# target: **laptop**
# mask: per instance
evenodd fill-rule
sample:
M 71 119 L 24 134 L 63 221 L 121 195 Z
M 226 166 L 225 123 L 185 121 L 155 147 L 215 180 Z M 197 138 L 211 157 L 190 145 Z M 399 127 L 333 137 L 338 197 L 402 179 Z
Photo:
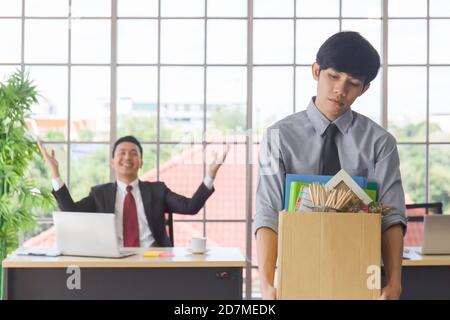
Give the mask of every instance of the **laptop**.
M 424 218 L 424 225 L 423 238 L 422 249 L 421 253 L 426 255 L 437 254 L 450 254 L 450 215 L 425 215 Z
M 63 255 L 86 256 L 112 258 L 122 258 L 136 254 L 136 252 L 120 251 L 119 242 L 114 214 L 102 213 L 70 212 L 60 212 L 53 212 L 53 218 L 56 229 L 56 242 L 58 251 Z

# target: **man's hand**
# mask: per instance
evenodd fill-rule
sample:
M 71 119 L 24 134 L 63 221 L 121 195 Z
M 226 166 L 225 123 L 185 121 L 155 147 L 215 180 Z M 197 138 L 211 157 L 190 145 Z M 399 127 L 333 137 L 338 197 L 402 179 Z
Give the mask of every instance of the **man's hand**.
M 268 284 L 266 285 L 261 285 L 261 289 L 262 299 L 265 300 L 276 300 L 276 289 L 272 286 Z
M 228 153 L 229 149 L 229 145 L 227 143 L 225 150 L 218 154 L 214 149 L 211 153 L 210 160 L 206 162 L 209 163 L 207 172 L 210 177 L 214 179 L 219 169 L 224 162 Z
M 55 157 L 55 153 L 54 149 L 52 149 L 50 154 L 48 151 L 40 140 L 37 141 L 40 150 L 45 160 L 50 171 L 51 175 L 53 179 L 60 177 L 59 166 L 58 162 Z
M 379 300 L 398 300 L 400 299 L 401 291 L 402 291 L 400 286 L 392 286 L 388 285 L 383 288 L 382 287 L 382 292 L 380 297 Z

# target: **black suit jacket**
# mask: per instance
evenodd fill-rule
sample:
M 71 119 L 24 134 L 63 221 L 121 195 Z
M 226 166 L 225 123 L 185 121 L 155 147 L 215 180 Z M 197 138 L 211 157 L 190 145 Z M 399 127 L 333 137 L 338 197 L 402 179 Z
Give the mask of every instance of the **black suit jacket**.
M 139 181 L 139 186 L 149 227 L 155 240 L 155 246 L 164 247 L 173 246 L 167 234 L 165 227 L 165 220 L 164 213 L 175 213 L 193 215 L 197 213 L 204 205 L 206 201 L 214 191 L 214 187 L 211 191 L 202 183 L 190 199 L 172 192 L 163 182 L 145 182 Z M 61 210 L 65 211 L 110 213 L 114 214 L 115 210 L 115 203 L 117 187 L 117 183 L 108 183 L 92 187 L 89 195 L 78 202 L 74 202 L 66 186 L 65 185 L 57 191 L 52 192 Z

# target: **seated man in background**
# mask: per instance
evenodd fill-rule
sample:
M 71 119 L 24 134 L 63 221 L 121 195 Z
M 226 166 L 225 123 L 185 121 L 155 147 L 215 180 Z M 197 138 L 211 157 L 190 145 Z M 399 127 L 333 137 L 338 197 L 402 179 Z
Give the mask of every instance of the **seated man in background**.
M 92 187 L 89 195 L 78 202 L 74 202 L 67 187 L 61 179 L 59 169 L 54 150 L 49 153 L 42 143 L 38 142 L 41 151 L 50 170 L 52 178 L 53 194 L 61 210 L 65 211 L 114 213 L 116 217 L 116 223 L 120 242 L 125 247 L 164 247 L 173 245 L 170 241 L 165 230 L 165 222 L 164 213 L 168 212 L 193 215 L 199 211 L 214 191 L 213 182 L 220 167 L 226 157 L 228 149 L 217 159 L 218 154 L 214 153 L 214 159 L 208 167 L 207 174 L 191 199 L 172 192 L 163 182 L 143 182 L 138 179 L 138 172 L 142 165 L 142 148 L 138 140 L 132 136 L 125 136 L 115 142 L 112 153 L 111 166 L 114 170 L 116 178 L 115 182 L 98 185 Z

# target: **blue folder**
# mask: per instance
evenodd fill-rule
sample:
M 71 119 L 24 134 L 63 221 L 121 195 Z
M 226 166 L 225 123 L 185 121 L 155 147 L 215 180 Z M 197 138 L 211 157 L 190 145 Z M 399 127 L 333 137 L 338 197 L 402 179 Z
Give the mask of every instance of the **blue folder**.
M 289 202 L 289 198 L 290 192 L 291 182 L 308 182 L 306 183 L 318 182 L 322 184 L 326 184 L 333 176 L 323 175 L 315 175 L 293 174 L 286 174 L 285 183 L 284 206 L 284 210 L 287 210 Z M 361 188 L 366 189 L 367 187 L 367 178 L 363 176 L 351 176 L 355 181 Z

